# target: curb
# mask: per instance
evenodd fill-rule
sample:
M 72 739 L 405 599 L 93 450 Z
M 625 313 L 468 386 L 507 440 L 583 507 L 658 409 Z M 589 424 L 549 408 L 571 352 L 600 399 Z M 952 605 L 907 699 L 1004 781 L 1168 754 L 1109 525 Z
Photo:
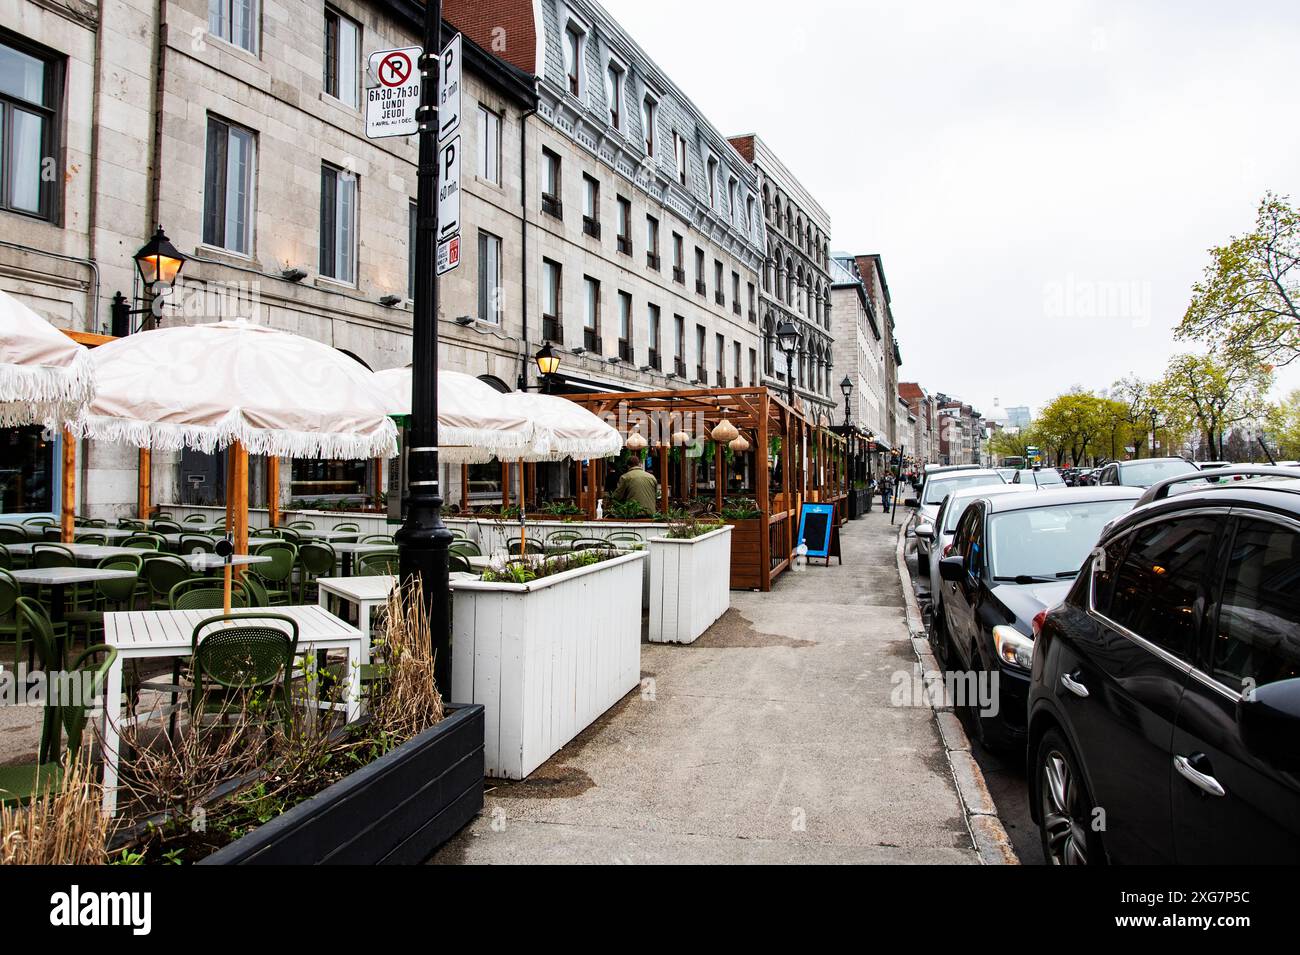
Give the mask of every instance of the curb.
M 970 742 L 963 726 L 942 693 L 926 695 L 926 705 L 932 709 L 936 725 L 961 802 L 968 829 L 981 863 L 986 865 L 1019 864 L 1019 860 L 1001 821 L 981 770 L 971 754 Z M 936 682 L 942 687 L 943 673 L 930 647 L 921 611 L 912 586 L 905 555 L 907 535 L 905 522 L 899 529 L 896 550 L 896 562 L 903 594 L 906 621 L 923 684 L 928 688 Z

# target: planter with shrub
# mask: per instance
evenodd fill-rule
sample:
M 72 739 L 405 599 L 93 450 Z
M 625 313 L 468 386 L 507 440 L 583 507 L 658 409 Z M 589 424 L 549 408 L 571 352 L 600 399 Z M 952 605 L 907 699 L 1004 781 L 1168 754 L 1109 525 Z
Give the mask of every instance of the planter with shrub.
M 671 525 L 667 535 L 649 541 L 650 592 L 649 638 L 651 642 L 692 643 L 729 608 L 732 525 L 690 521 Z

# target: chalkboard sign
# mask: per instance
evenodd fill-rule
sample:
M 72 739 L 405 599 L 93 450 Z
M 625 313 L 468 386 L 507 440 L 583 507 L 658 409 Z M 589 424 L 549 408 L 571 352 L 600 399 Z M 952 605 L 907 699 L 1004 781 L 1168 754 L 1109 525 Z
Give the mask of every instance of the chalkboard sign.
M 798 538 L 807 546 L 807 554 L 809 558 L 819 557 L 828 560 L 832 555 L 839 557 L 838 527 L 835 518 L 835 508 L 834 504 L 804 503 L 801 508 Z

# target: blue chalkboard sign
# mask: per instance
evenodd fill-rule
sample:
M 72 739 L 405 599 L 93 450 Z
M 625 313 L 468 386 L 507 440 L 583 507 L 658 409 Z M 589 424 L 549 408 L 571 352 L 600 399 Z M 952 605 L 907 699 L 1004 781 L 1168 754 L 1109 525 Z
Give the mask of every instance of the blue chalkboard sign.
M 818 557 L 829 560 L 832 552 L 833 533 L 836 529 L 835 508 L 834 504 L 804 503 L 801 508 L 798 538 L 806 544 L 808 558 Z

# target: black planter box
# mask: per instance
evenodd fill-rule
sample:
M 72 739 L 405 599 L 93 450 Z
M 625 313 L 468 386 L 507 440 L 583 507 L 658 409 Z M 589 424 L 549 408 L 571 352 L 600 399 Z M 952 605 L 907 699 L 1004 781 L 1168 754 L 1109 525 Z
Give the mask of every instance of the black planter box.
M 478 813 L 483 805 L 484 775 L 484 711 L 481 704 L 450 706 L 445 720 L 268 823 L 202 860 L 199 865 L 290 864 L 420 864 Z

